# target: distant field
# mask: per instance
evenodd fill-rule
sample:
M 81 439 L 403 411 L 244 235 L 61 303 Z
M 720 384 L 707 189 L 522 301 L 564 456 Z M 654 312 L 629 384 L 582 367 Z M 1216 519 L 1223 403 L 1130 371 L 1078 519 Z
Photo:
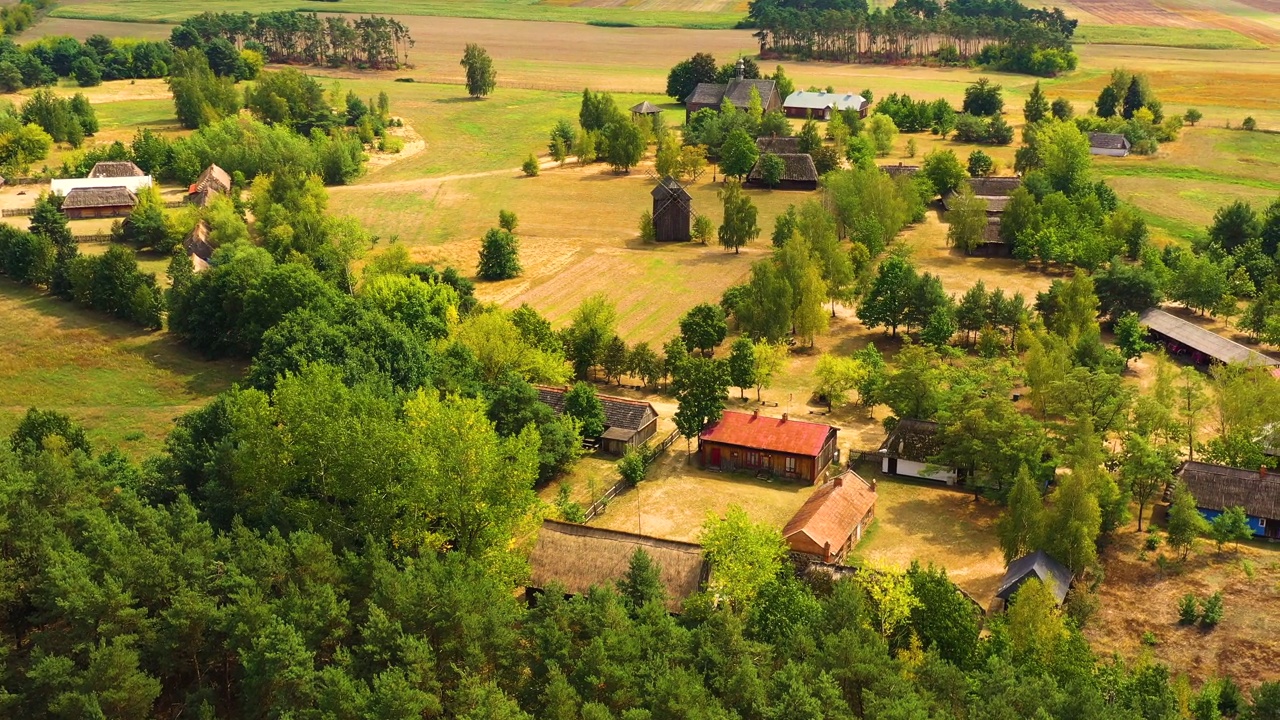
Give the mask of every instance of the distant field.
M 0 434 L 7 435 L 30 406 L 61 411 L 87 427 L 91 439 L 101 447 L 118 446 L 136 458 L 159 450 L 176 417 L 200 405 L 238 379 L 242 369 L 230 362 L 207 362 L 178 346 L 166 333 L 149 333 L 1 279 L 0 284 L 0 383 Z
M 601 3 L 591 1 L 487 0 L 401 0 L 392 9 L 399 14 L 457 17 L 590 23 L 612 26 L 712 28 L 731 28 L 745 16 L 744 3 L 733 0 L 642 0 L 638 3 L 628 2 L 626 7 L 600 7 Z M 60 5 L 50 13 L 53 17 L 118 21 L 153 22 L 176 22 L 206 10 L 226 12 L 259 12 L 297 9 L 338 13 L 385 13 L 390 9 L 386 3 L 373 0 L 342 0 L 319 7 L 302 4 L 292 0 L 219 0 L 215 3 L 193 4 L 175 3 L 164 0 L 89 0 Z
M 1075 42 L 1090 44 L 1147 45 L 1199 49 L 1231 50 L 1236 49 L 1248 50 L 1263 49 L 1268 46 L 1232 30 L 1222 29 L 1111 25 L 1080 25 L 1074 35 Z

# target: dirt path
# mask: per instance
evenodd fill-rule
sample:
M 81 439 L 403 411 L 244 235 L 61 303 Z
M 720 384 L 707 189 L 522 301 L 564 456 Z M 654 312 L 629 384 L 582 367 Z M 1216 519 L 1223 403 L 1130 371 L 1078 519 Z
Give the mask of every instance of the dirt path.
M 447 182 L 506 175 L 523 175 L 522 168 L 507 168 L 488 171 L 419 178 L 407 180 L 361 183 L 353 185 L 332 186 L 326 189 L 331 193 L 377 190 L 430 191 Z M 540 170 L 547 170 L 561 167 L 562 163 L 551 160 L 544 160 L 539 163 Z M 567 158 L 564 164 L 576 162 L 576 158 Z M 418 151 L 426 149 L 424 144 Z M 397 161 L 404 158 L 396 157 Z

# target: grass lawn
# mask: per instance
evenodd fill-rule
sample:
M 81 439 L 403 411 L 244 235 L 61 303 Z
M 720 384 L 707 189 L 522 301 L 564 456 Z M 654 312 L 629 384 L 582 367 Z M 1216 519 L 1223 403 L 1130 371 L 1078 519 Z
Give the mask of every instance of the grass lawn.
M 30 406 L 62 411 L 86 427 L 92 440 L 100 447 L 116 446 L 136 458 L 159 450 L 176 417 L 199 406 L 240 378 L 243 369 L 230 362 L 207 362 L 178 346 L 167 334 L 146 332 L 5 280 L 0 280 L 0 345 L 6 349 L 0 356 L 0 434 L 7 435 Z
M 993 529 L 999 513 L 998 506 L 986 501 L 975 502 L 971 494 L 932 484 L 911 482 L 883 476 L 874 465 L 863 464 L 855 469 L 865 478 L 877 480 L 876 518 L 870 532 L 854 550 L 852 559 L 904 568 L 917 559 L 923 566 L 931 563 L 946 568 L 950 579 L 969 593 L 985 607 L 989 605 L 1004 573 L 1004 561 Z
M 1243 546 L 1237 555 L 1230 547 L 1218 554 L 1210 541 L 1202 540 L 1185 564 L 1171 559 L 1163 570 L 1155 558 L 1170 554 L 1164 548 L 1141 558 L 1141 545 L 1148 535 L 1136 533 L 1133 526 L 1118 531 L 1113 543 L 1101 554 L 1107 571 L 1099 592 L 1099 611 L 1084 628 L 1084 634 L 1098 653 L 1116 652 L 1131 660 L 1147 656 L 1189 675 L 1194 685 L 1214 677 L 1230 677 L 1248 687 L 1280 679 L 1280 670 L 1274 662 L 1275 639 L 1280 631 L 1280 616 L 1275 611 L 1280 605 L 1280 549 L 1260 542 Z M 1217 590 L 1223 592 L 1225 612 L 1221 623 L 1212 630 L 1178 624 L 1177 600 L 1189 592 L 1203 599 Z M 1150 632 L 1157 638 L 1154 646 L 1143 643 L 1143 634 Z

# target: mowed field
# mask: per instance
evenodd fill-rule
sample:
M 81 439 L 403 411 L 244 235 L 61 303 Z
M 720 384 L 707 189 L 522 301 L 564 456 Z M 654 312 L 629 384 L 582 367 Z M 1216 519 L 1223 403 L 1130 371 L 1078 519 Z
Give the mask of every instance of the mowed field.
M 7 437 L 29 407 L 64 412 L 87 428 L 91 440 L 103 449 L 114 446 L 137 458 L 159 450 L 176 417 L 197 407 L 238 380 L 244 369 L 230 362 L 208 362 L 184 349 L 163 333 L 149 333 L 4 280 L 0 280 L 0 381 L 0 436 Z

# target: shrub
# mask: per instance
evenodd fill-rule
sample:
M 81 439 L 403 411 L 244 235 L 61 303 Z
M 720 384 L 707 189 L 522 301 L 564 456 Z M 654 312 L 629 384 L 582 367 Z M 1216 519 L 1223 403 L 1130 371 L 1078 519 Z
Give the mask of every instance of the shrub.
M 1142 638 L 1142 644 L 1149 646 L 1154 646 L 1158 644 L 1158 639 L 1154 632 L 1148 630 L 1143 633 Z
M 1252 131 L 1256 130 L 1257 126 L 1256 121 L 1252 116 L 1248 116 L 1242 121 L 1241 126 L 1242 129 L 1248 131 Z
M 1180 623 L 1185 624 L 1194 624 L 1199 618 L 1199 605 L 1194 594 L 1188 593 L 1180 598 L 1178 605 Z
M 398 154 L 404 149 L 404 141 L 400 137 L 384 136 L 380 140 L 379 147 L 381 151 L 391 154 Z
M 1222 620 L 1224 609 L 1223 598 L 1220 590 L 1204 600 L 1202 604 L 1201 624 L 1207 627 L 1214 627 Z
M 1152 533 L 1146 538 L 1144 545 L 1145 550 L 1149 551 L 1153 551 L 1157 550 L 1162 541 L 1158 534 Z
M 537 158 L 531 154 L 524 162 L 522 165 L 522 170 L 526 176 L 533 177 L 538 175 L 540 170 L 539 164 Z
M 656 232 L 651 211 L 645 210 L 642 214 L 640 221 L 640 237 L 643 242 L 654 242 L 656 239 Z
M 571 483 L 566 481 L 561 483 L 558 490 L 555 504 L 560 513 L 563 520 L 567 522 L 581 524 L 585 522 L 585 513 L 580 504 L 570 499 L 571 493 Z

